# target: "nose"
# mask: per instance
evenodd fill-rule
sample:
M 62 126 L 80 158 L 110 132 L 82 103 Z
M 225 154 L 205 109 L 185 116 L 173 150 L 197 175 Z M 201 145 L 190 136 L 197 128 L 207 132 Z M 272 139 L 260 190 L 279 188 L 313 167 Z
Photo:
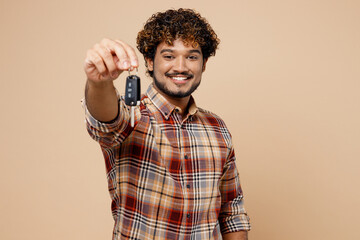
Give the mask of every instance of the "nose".
M 173 70 L 176 72 L 187 72 L 188 70 L 187 61 L 186 63 L 186 58 L 182 57 L 177 57 L 174 63 Z

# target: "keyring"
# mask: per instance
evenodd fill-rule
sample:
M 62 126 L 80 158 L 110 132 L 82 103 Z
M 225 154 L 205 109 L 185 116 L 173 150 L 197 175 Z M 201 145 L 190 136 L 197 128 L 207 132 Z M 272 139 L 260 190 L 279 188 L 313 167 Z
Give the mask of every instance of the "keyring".
M 128 70 L 129 76 L 131 75 L 131 70 L 132 72 L 131 68 L 131 66 Z M 136 75 L 138 75 L 138 68 L 136 68 Z

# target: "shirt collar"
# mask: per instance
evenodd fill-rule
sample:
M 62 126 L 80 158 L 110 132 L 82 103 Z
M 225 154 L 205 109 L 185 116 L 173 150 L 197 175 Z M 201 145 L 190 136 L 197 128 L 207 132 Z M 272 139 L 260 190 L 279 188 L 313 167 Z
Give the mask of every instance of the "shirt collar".
M 155 106 L 167 120 L 170 116 L 171 114 L 177 107 L 169 102 L 169 101 L 157 91 L 152 83 L 148 88 L 146 94 L 147 96 Z M 191 96 L 189 101 L 188 116 L 193 115 L 198 111 L 194 98 Z

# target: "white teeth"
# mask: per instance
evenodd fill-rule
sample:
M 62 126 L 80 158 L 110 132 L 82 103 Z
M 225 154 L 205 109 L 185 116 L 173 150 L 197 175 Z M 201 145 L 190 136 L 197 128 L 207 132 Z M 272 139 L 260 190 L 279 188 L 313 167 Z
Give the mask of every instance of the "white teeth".
M 185 80 L 188 78 L 186 77 L 172 77 L 173 79 L 179 81 Z

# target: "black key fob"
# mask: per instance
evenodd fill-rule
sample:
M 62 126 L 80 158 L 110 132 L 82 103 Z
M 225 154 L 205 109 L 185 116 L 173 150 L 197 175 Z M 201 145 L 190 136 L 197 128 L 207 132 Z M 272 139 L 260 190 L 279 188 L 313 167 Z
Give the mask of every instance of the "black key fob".
M 140 101 L 141 93 L 140 83 L 140 79 L 138 76 L 134 75 L 129 75 L 126 79 L 125 101 L 125 104 L 129 106 L 135 106 L 139 105 Z

